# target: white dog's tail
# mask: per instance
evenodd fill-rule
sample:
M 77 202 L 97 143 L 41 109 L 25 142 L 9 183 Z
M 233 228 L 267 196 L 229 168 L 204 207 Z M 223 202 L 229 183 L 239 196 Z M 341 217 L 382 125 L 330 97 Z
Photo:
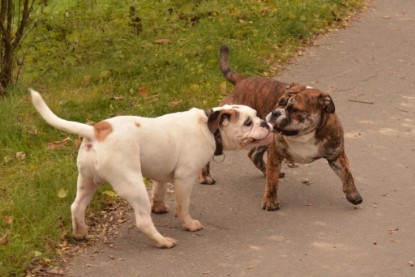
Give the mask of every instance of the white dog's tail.
M 94 139 L 94 130 L 93 126 L 77 122 L 64 120 L 55 115 L 46 104 L 40 94 L 36 91 L 32 89 L 29 89 L 31 96 L 33 104 L 36 109 L 46 122 L 56 128 L 71 133 L 77 134 L 85 138 Z

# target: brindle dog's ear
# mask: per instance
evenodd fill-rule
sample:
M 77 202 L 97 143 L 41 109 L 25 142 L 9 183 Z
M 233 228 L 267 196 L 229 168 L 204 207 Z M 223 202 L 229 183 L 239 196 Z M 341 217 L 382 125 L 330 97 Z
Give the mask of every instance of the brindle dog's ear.
M 208 116 L 208 127 L 211 133 L 214 134 L 222 123 L 226 120 L 231 121 L 231 119 L 235 118 L 237 114 L 238 113 L 234 110 L 220 110 L 212 112 Z
M 335 111 L 335 107 L 334 103 L 332 99 L 329 95 L 324 95 L 324 94 L 320 96 L 320 100 L 318 101 L 323 105 L 325 113 L 334 113 Z

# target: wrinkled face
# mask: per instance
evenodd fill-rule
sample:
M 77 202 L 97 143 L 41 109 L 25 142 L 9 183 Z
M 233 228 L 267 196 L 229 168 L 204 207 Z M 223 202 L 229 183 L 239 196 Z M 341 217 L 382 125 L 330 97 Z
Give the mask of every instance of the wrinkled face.
M 283 135 L 290 136 L 301 135 L 309 133 L 316 129 L 322 117 L 326 113 L 334 113 L 335 109 L 334 103 L 329 95 L 308 87 L 297 87 L 297 91 L 289 91 L 284 95 L 280 99 L 275 110 L 267 115 L 266 120 L 269 123 L 273 126 L 273 131 L 282 133 Z
M 212 133 L 215 133 L 219 129 L 221 136 L 224 150 L 235 150 L 247 147 L 253 147 L 268 144 L 272 141 L 273 134 L 272 133 L 272 126 L 265 121 L 259 118 L 255 110 L 247 106 L 241 105 L 225 105 L 221 107 L 214 108 L 212 113 L 209 117 L 208 122 L 208 126 Z

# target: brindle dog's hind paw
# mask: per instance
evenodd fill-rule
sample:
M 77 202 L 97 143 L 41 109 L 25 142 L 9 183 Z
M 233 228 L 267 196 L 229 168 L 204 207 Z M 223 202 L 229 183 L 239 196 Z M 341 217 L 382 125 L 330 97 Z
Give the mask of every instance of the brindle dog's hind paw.
M 273 201 L 268 199 L 264 199 L 262 202 L 262 209 L 268 211 L 274 211 L 279 210 L 279 202 L 277 201 Z
M 211 175 L 207 175 L 205 176 L 199 176 L 199 182 L 200 184 L 211 185 L 215 184 L 216 181 L 215 180 Z

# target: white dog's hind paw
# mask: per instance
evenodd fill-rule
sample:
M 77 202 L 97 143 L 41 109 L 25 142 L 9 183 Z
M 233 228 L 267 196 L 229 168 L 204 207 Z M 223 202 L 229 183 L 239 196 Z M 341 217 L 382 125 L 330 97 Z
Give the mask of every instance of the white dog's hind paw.
M 163 239 L 156 243 L 156 246 L 159 248 L 163 248 L 167 249 L 176 246 L 177 242 L 178 241 L 174 239 L 169 237 L 163 237 Z
M 188 220 L 183 226 L 183 227 L 186 231 L 190 231 L 192 232 L 202 230 L 204 228 L 202 224 L 197 220 L 195 220 L 191 219 L 193 220 Z
M 84 240 L 88 240 L 88 234 L 86 233 L 80 234 L 76 234 L 74 233 L 73 235 L 74 239 L 79 241 Z

